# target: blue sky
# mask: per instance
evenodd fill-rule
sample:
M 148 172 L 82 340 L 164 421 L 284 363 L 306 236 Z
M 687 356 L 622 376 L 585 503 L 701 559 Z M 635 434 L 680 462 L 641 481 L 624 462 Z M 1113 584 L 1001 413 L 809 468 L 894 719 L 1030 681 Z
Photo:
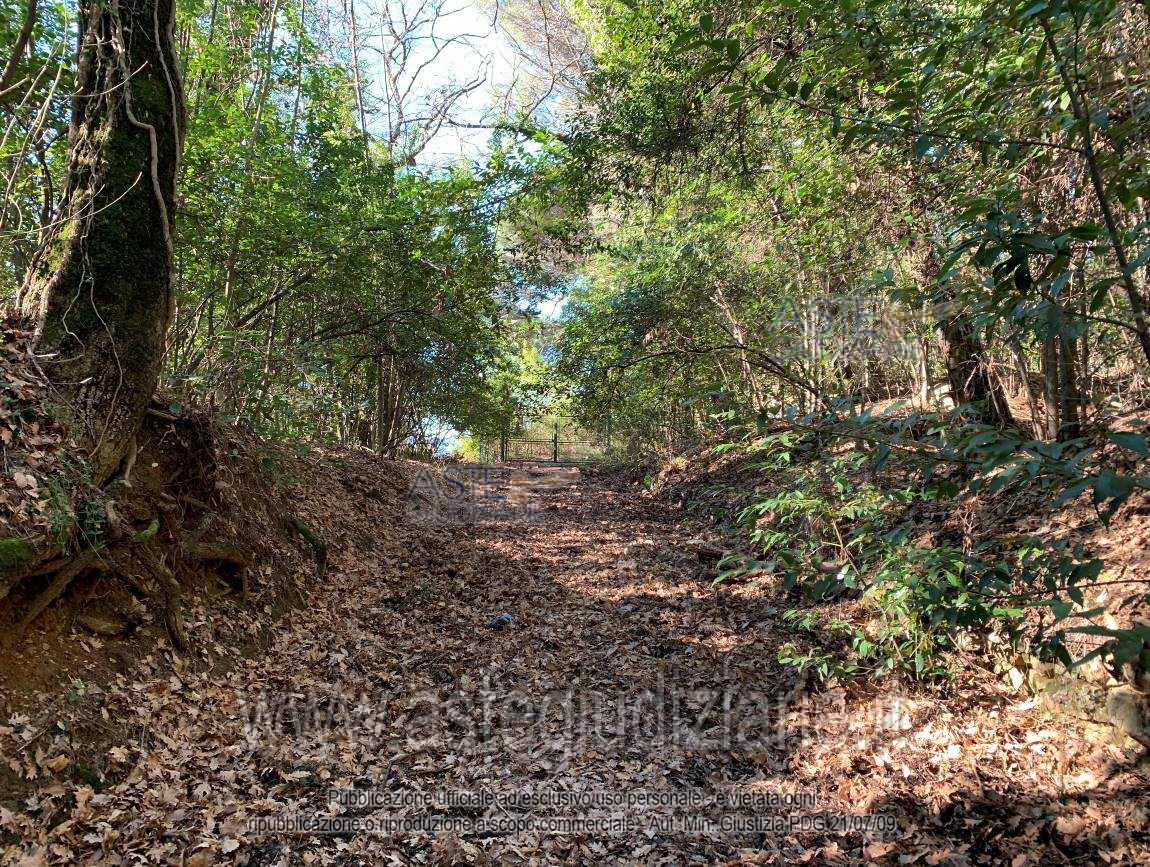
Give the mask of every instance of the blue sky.
M 419 85 L 412 95 L 426 95 L 438 88 L 473 80 L 479 75 L 483 75 L 484 83 L 462 99 L 450 114 L 454 121 L 469 124 L 490 123 L 498 117 L 504 98 L 516 75 L 515 52 L 509 38 L 499 27 L 493 13 L 494 6 L 487 3 L 471 3 L 466 0 L 447 0 L 435 34 L 442 41 L 457 40 L 445 48 L 438 59 L 421 72 Z M 417 160 L 424 165 L 447 165 L 462 159 L 475 159 L 481 156 L 491 135 L 489 130 L 444 126 Z M 416 10 L 422 5 L 421 0 L 366 0 L 368 8 L 358 15 L 364 19 L 360 25 L 369 49 L 361 55 L 361 64 L 367 77 L 373 81 L 371 89 L 374 97 L 382 101 L 382 73 L 377 50 L 372 50 L 372 38 L 366 35 L 389 4 L 396 18 L 400 9 Z M 429 43 L 427 50 L 412 54 L 416 64 L 428 58 L 431 50 Z M 374 125 L 386 122 L 377 116 Z

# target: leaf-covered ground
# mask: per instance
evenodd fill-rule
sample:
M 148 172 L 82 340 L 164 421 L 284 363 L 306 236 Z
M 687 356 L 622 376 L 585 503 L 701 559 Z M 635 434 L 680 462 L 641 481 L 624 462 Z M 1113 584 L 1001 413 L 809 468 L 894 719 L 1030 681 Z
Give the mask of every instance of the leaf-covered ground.
M 61 425 L 48 410 L 49 387 L 38 367 L 29 363 L 29 333 L 14 329 L 8 321 L 0 322 L 0 469 L 0 523 L 7 539 L 26 538 L 53 529 L 66 494 L 65 485 L 70 487 L 79 481 L 76 467 L 69 460 L 70 443 Z
M 943 692 L 882 685 L 819 692 L 775 661 L 778 646 L 790 638 L 778 618 L 781 601 L 765 588 L 711 588 L 711 543 L 674 508 L 565 470 L 521 471 L 471 488 L 462 523 L 440 523 L 416 502 L 405 513 L 396 474 L 367 481 L 317 477 L 293 492 L 300 515 L 333 535 L 331 570 L 278 625 L 266 650 L 230 665 L 159 665 L 160 649 L 99 688 L 15 714 L 0 727 L 0 746 L 11 773 L 34 778 L 36 788 L 0 810 L 5 864 L 723 863 L 1134 864 L 1150 859 L 1149 787 L 1132 749 L 1103 740 L 1103 730 L 1045 717 L 1037 704 L 977 675 Z M 357 821 L 410 819 L 434 830 L 370 835 L 330 821 L 340 817 Z M 74 704 L 113 738 L 79 740 L 62 716 Z M 258 826 L 301 817 L 346 833 L 264 833 Z M 601 821 L 593 830 L 539 829 L 554 816 Z M 461 792 L 487 792 L 485 801 L 415 802 Z M 344 804 L 329 790 L 349 788 L 377 805 Z M 729 829 L 736 816 L 746 834 Z

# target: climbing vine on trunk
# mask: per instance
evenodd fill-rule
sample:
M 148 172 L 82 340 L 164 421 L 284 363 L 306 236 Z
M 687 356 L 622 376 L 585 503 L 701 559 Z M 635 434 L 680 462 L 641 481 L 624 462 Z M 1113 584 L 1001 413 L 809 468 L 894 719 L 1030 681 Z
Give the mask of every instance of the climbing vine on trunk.
M 95 480 L 108 478 L 129 449 L 160 373 L 171 309 L 172 229 L 176 179 L 183 140 L 185 110 L 182 84 L 172 45 L 173 0 L 86 0 L 80 4 L 80 42 L 70 135 L 69 169 L 58 223 L 21 289 L 20 309 L 37 326 L 37 353 L 57 392 L 77 440 L 85 447 Z

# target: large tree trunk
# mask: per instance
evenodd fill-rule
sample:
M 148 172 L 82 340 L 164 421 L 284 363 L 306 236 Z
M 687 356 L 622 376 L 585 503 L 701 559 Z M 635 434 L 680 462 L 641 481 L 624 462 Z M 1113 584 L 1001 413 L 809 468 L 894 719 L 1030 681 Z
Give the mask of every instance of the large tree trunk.
M 185 121 L 184 97 L 171 37 L 174 0 L 80 0 L 78 63 L 70 133 L 70 162 L 59 222 L 45 253 L 29 273 L 20 302 L 21 313 L 35 321 L 41 363 L 65 405 L 74 436 L 87 451 L 95 481 L 111 476 L 136 434 L 161 370 L 171 306 L 172 246 L 171 216 Z
M 941 299 L 936 311 L 939 316 L 937 324 L 946 350 L 945 363 L 952 398 L 955 403 L 975 406 L 986 423 L 1001 427 L 1013 426 L 1014 422 L 1002 385 L 991 369 L 989 356 L 973 325 L 971 318 L 961 309 L 953 298 L 949 296 Z M 925 288 L 934 285 L 938 279 L 940 267 L 936 248 L 928 246 L 924 256 L 921 274 Z
M 952 399 L 958 404 L 970 404 L 978 407 L 984 421 L 999 427 L 1008 427 L 1015 423 L 1001 384 L 990 368 L 987 352 L 975 333 L 968 317 L 961 313 L 956 313 L 940 321 L 940 328 L 947 348 L 946 365 Z

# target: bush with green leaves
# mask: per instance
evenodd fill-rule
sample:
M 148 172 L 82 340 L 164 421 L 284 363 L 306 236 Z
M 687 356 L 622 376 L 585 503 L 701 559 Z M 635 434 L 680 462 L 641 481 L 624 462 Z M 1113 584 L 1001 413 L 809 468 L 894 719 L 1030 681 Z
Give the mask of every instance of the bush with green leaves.
M 716 582 L 763 575 L 778 579 L 782 590 L 800 594 L 803 599 L 785 617 L 823 646 L 801 653 L 792 643 L 780 650 L 780 659 L 829 679 L 896 671 L 920 678 L 943 675 L 963 633 L 1013 649 L 1020 646 L 1073 667 L 1104 655 L 1115 668 L 1143 661 L 1146 627 L 1118 629 L 1091 623 L 1103 609 L 1087 609 L 1087 594 L 1105 564 L 1068 539 L 964 533 L 944 525 L 931 532 L 922 507 L 957 512 L 985 507 L 986 496 L 1012 494 L 1056 509 L 1090 491 L 1100 521 L 1108 521 L 1135 489 L 1150 487 L 1150 478 L 1117 472 L 1122 456 L 1084 441 L 1061 443 L 1026 441 L 1014 433 L 963 422 L 961 410 L 953 417 L 915 414 L 896 420 L 866 416 L 805 416 L 765 435 L 754 427 L 738 442 L 721 447 L 744 449 L 751 465 L 773 481 L 773 491 L 744 508 L 739 518 L 750 544 L 750 553 L 727 557 Z M 858 623 L 819 617 L 817 605 L 832 600 L 858 601 Z M 1077 633 L 1105 639 L 1077 660 L 1068 649 L 1068 637 Z M 1111 440 L 1124 449 L 1143 454 L 1146 440 L 1129 432 Z

